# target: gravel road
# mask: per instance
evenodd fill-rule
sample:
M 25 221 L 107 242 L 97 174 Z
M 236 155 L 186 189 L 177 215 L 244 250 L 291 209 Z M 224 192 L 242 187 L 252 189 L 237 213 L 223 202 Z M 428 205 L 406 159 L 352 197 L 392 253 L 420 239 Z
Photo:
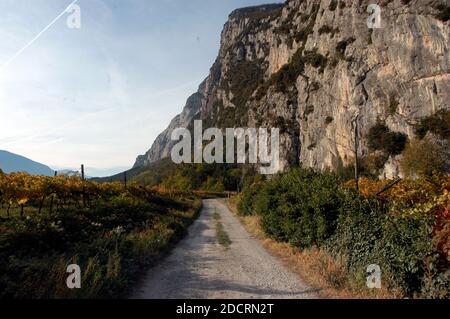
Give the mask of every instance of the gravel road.
M 279 299 L 288 298 L 315 298 L 316 294 L 314 290 L 304 284 L 297 275 L 288 270 L 279 260 L 268 253 L 260 244 L 257 239 L 252 238 L 228 208 L 217 200 L 204 200 L 204 207 L 200 216 L 189 229 L 189 233 L 177 246 L 170 255 L 149 271 L 141 285 L 133 294 L 131 298 L 142 299 L 184 299 L 217 298 L 230 299 L 275 298 Z M 232 242 L 228 249 L 219 244 L 216 237 L 216 221 L 213 216 L 215 212 L 220 214 L 222 223 Z

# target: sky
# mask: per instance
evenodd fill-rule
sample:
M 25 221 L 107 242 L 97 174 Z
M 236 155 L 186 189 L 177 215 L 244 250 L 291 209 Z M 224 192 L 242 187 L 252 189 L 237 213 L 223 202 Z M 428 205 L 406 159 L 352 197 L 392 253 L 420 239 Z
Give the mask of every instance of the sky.
M 242 0 L 79 0 L 81 28 L 69 28 L 67 21 L 73 21 L 73 13 L 64 12 L 73 0 L 0 0 L 0 149 L 19 154 L 57 169 L 75 169 L 84 163 L 90 176 L 107 176 L 130 168 L 138 155 L 147 151 L 159 133 L 167 127 L 171 119 L 182 110 L 187 98 L 197 90 L 198 86 L 207 75 L 218 53 L 221 31 L 230 12 L 237 8 L 277 1 Z

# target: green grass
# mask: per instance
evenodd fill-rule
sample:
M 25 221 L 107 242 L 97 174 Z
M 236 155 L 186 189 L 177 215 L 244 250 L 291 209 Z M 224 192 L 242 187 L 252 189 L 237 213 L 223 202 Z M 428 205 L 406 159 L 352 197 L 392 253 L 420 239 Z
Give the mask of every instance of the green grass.
M 215 211 L 213 216 L 216 221 L 216 236 L 219 244 L 228 249 L 232 242 L 224 228 L 223 224 L 220 222 L 221 218 L 220 214 L 216 211 Z

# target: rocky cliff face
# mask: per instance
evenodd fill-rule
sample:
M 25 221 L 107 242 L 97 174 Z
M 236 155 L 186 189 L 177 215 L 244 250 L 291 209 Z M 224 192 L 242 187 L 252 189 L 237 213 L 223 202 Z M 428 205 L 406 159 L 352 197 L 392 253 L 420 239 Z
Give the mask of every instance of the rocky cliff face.
M 381 29 L 369 29 L 367 7 L 373 1 L 291 0 L 282 5 L 269 5 L 237 10 L 231 14 L 223 29 L 220 51 L 208 77 L 188 102 L 181 115 L 174 119 L 167 130 L 160 135 L 146 156 L 139 156 L 135 166 L 142 166 L 170 155 L 172 130 L 177 127 L 189 127 L 194 118 L 202 118 L 205 127 L 278 127 L 281 131 L 281 167 L 286 168 L 298 165 L 320 169 L 344 167 L 354 162 L 354 120 L 358 114 L 359 140 L 358 155 L 363 158 L 371 154 L 367 137 L 370 129 L 379 121 L 383 121 L 390 130 L 406 134 L 410 139 L 414 138 L 413 125 L 424 117 L 450 107 L 450 62 L 449 45 L 450 29 L 448 14 L 449 1 L 423 0 L 381 1 Z M 386 178 L 401 175 L 398 163 L 399 155 L 389 157 L 380 171 Z
M 203 95 L 199 92 L 197 92 L 188 98 L 187 102 L 181 114 L 177 115 L 171 122 L 168 128 L 157 137 L 150 150 L 144 155 L 138 156 L 134 165 L 134 168 L 143 167 L 159 160 L 170 156 L 170 151 L 175 143 L 171 139 L 171 135 L 172 131 L 178 128 L 188 128 L 195 119 L 200 119 L 200 115 L 203 99 Z M 198 90 L 202 91 L 203 83 Z

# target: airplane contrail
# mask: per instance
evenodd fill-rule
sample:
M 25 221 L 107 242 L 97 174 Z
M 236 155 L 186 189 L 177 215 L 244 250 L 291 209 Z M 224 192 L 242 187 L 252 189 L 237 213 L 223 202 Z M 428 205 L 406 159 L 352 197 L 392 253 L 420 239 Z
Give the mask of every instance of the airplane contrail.
M 79 0 L 75 0 L 64 9 L 64 11 L 59 14 L 54 20 L 41 31 L 29 42 L 15 54 L 3 64 L 0 67 L 0 74 L 7 67 L 19 56 L 30 46 L 37 40 L 41 37 L 43 33 L 44 33 L 58 21 L 67 11 L 71 6 L 75 4 Z

